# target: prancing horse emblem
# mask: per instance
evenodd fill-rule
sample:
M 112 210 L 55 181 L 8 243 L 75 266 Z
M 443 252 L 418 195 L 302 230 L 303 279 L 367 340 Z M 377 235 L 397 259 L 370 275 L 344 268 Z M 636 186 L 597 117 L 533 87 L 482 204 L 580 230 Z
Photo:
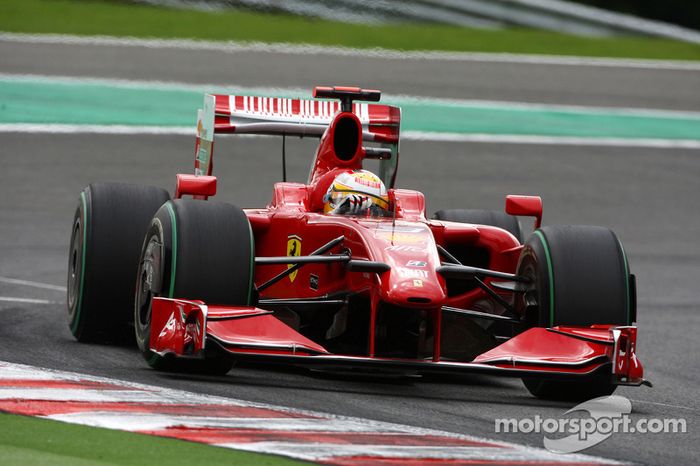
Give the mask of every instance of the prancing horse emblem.
M 287 243 L 287 256 L 295 257 L 301 255 L 301 244 L 302 238 L 296 235 L 289 235 Z M 296 270 L 289 275 L 290 282 L 293 282 L 297 276 L 298 270 Z M 294 267 L 294 264 L 288 264 L 288 268 Z

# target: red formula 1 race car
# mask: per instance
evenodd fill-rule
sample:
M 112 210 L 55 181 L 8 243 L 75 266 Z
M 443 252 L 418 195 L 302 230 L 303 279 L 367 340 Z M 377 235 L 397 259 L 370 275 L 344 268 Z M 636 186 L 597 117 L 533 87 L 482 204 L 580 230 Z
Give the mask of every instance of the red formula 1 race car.
M 316 100 L 207 95 L 198 120 L 194 175 L 178 174 L 174 200 L 161 188 L 111 183 L 92 183 L 81 193 L 73 225 L 68 273 L 68 306 L 71 332 L 80 341 L 111 341 L 135 330 L 136 340 L 149 365 L 160 370 L 226 373 L 236 361 L 271 361 L 328 370 L 378 372 L 383 374 L 480 373 L 522 378 L 530 393 L 542 398 L 583 399 L 612 393 L 617 385 L 647 385 L 636 352 L 636 290 L 623 247 L 612 230 L 586 226 L 540 226 L 543 206 L 539 197 L 513 195 L 506 198 L 505 213 L 473 210 L 443 210 L 427 219 L 423 193 L 394 187 L 399 155 L 400 108 L 357 101 L 379 102 L 380 91 L 336 87 L 315 89 Z M 211 174 L 215 134 L 259 134 L 321 137 L 307 183 L 276 182 L 270 203 L 266 208 L 244 209 L 208 199 L 216 194 L 216 178 Z M 535 217 L 535 231 L 523 245 L 517 216 Z M 378 175 L 362 170 L 366 160 L 376 160 Z

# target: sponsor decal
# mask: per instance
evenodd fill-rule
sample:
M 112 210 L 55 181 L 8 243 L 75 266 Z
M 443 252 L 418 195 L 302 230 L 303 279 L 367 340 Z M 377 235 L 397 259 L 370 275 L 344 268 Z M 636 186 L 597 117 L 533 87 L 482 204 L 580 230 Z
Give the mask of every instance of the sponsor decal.
M 407 278 L 428 279 L 428 272 L 425 270 L 416 269 L 402 268 L 397 268 L 398 275 L 403 278 Z
M 404 225 L 394 225 L 385 223 L 381 223 L 377 225 L 376 231 L 380 231 L 397 232 L 408 233 L 412 233 L 417 234 L 423 232 L 424 230 L 423 228 L 419 227 Z
M 301 255 L 301 250 L 302 238 L 296 235 L 289 235 L 287 242 L 287 256 L 296 257 Z M 289 275 L 290 282 L 294 282 L 298 272 L 298 269 Z M 288 264 L 288 268 L 294 267 L 294 264 Z
M 398 252 L 416 253 L 420 253 L 425 252 L 425 249 L 420 247 L 407 245 L 390 245 L 385 248 L 385 251 Z
M 375 235 L 376 238 L 398 243 L 409 244 L 415 244 L 424 242 L 424 238 L 423 235 L 418 235 L 414 233 L 407 233 L 387 231 L 378 231 Z
M 212 142 L 201 139 L 196 143 L 198 144 L 197 151 L 197 155 L 195 161 L 195 175 L 207 175 L 209 166 L 210 159 L 210 155 L 212 151 Z
M 427 262 L 425 261 L 413 260 L 409 260 L 406 265 L 408 267 L 417 267 L 422 268 L 427 266 Z
M 379 179 L 374 174 L 365 172 L 354 172 L 353 175 L 354 181 L 359 184 L 365 186 L 372 188 L 379 189 L 381 188 L 381 183 Z
M 315 291 L 318 290 L 319 281 L 319 277 L 318 276 L 314 274 L 310 274 L 310 288 Z
M 387 223 L 381 223 L 376 226 L 375 235 L 376 238 L 397 243 L 410 244 L 422 243 L 425 242 L 427 229 L 413 225 L 394 225 Z

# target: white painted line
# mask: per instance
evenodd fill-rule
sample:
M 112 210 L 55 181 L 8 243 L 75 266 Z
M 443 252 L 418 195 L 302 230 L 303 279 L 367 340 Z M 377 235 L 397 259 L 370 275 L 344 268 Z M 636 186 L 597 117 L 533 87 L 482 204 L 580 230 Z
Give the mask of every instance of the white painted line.
M 196 129 L 194 123 L 192 127 L 172 126 L 141 126 L 119 125 L 92 125 L 48 123 L 44 124 L 38 123 L 6 123 L 0 125 L 0 133 L 30 133 L 39 134 L 43 133 L 56 134 L 105 134 L 128 135 L 136 134 L 159 135 L 185 135 L 194 137 L 196 133 Z
M 18 380 L 16 379 L 25 380 L 66 380 L 65 378 L 57 374 L 46 372 L 30 372 L 20 367 L 13 365 L 0 364 L 0 380 Z
M 564 455 L 552 453 L 542 450 L 533 450 L 486 447 L 452 446 L 418 446 L 359 444 L 329 444 L 319 443 L 309 444 L 289 442 L 256 442 L 252 443 L 231 443 L 217 444 L 217 446 L 262 453 L 274 453 L 310 461 L 321 461 L 331 459 L 335 457 L 345 457 L 368 456 L 384 458 L 424 459 L 429 460 L 469 460 L 513 462 L 526 462 L 536 463 L 549 461 L 553 462 L 580 463 L 600 463 L 611 464 L 610 460 L 594 459 L 581 455 Z
M 11 284 L 21 285 L 39 288 L 65 292 L 67 287 L 63 286 L 55 285 L 38 282 L 26 280 L 10 278 L 11 277 L 4 277 L 0 276 L 0 282 Z
M 0 41 L 21 43 L 97 46 L 143 47 L 144 48 L 217 51 L 227 53 L 259 53 L 297 55 L 323 55 L 380 59 L 381 60 L 417 60 L 467 62 L 480 62 L 571 66 L 590 66 L 623 68 L 660 69 L 686 71 L 700 71 L 700 62 L 692 61 L 607 58 L 549 55 L 496 53 L 426 51 L 399 51 L 379 48 L 361 49 L 346 47 L 303 44 L 256 42 L 214 41 L 175 39 L 146 39 L 130 37 L 96 36 L 81 36 L 53 34 L 0 33 Z
M 108 78 L 84 76 L 54 75 L 14 73 L 6 73 L 0 72 L 0 80 L 12 82 L 24 82 L 31 81 L 44 84 L 87 85 L 108 86 L 129 89 L 176 90 L 206 93 L 213 93 L 247 95 L 259 95 L 294 98 L 311 98 L 311 88 L 245 86 L 228 83 L 191 83 L 175 81 L 144 80 L 117 78 Z
M 473 134 L 409 131 L 404 131 L 401 135 L 402 140 L 420 141 L 451 142 L 461 143 L 465 142 L 484 143 L 550 145 L 575 146 L 602 146 L 652 148 L 667 149 L 700 149 L 700 140 L 674 139 L 648 139 L 583 137 L 521 135 Z M 195 127 L 168 126 L 93 125 L 55 124 L 51 123 L 41 124 L 9 123 L 11 124 L 0 124 L 0 133 L 62 134 L 153 135 L 174 135 L 195 136 Z M 263 135 L 251 135 L 221 135 L 221 137 L 276 137 Z
M 388 425 L 383 426 L 361 420 L 342 419 L 284 418 L 251 418 L 168 415 L 153 413 L 128 413 L 102 412 L 97 411 L 50 415 L 46 418 L 60 421 L 106 428 L 135 431 L 140 430 L 159 430 L 181 426 L 192 428 L 217 428 L 271 430 L 366 433 L 371 432 L 394 433 L 401 433 L 405 431 L 402 427 L 394 428 Z
M 28 298 L 14 297 L 0 296 L 0 302 L 14 302 L 18 303 L 39 304 L 63 304 L 62 302 L 40 299 Z
M 645 108 L 641 107 L 605 107 L 597 106 L 552 104 L 548 103 L 512 101 L 502 101 L 471 99 L 465 99 L 393 94 L 382 94 L 382 101 L 398 105 L 409 103 L 416 104 L 453 106 L 487 110 L 520 110 L 529 111 L 574 113 L 595 116 L 608 116 L 651 117 L 673 119 L 700 119 L 700 112 L 692 111 Z
M 480 134 L 445 133 L 432 132 L 406 131 L 401 134 L 401 138 L 406 140 L 425 141 L 465 142 L 488 143 L 517 144 L 554 145 L 595 146 L 630 147 L 672 149 L 700 149 L 700 140 L 676 139 L 645 139 L 623 138 L 595 137 L 547 136 L 534 135 Z
M 638 403 L 649 404 L 654 405 L 673 408 L 692 411 L 700 411 L 696 408 L 680 405 L 657 402 L 648 401 L 635 399 L 631 399 L 629 400 Z
M 68 388 L 21 388 L 11 387 L 13 388 L 0 387 L 0 400 L 15 399 L 26 399 L 48 401 L 69 401 L 92 402 L 128 402 L 151 403 L 163 402 L 163 398 L 158 394 L 144 391 L 126 390 L 122 391 L 113 389 L 109 390 Z

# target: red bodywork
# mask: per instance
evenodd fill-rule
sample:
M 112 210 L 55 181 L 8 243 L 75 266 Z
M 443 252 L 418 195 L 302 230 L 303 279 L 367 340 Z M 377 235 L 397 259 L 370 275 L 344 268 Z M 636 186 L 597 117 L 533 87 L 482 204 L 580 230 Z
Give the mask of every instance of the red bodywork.
M 611 372 L 616 383 L 637 385 L 643 382 L 643 369 L 635 354 L 636 327 L 616 327 L 603 323 L 590 328 L 558 327 L 521 329 L 486 345 L 484 351 L 461 358 L 448 353 L 455 336 L 455 320 L 444 323 L 445 308 L 477 309 L 498 315 L 504 312 L 486 292 L 477 286 L 455 287 L 436 270 L 442 265 L 438 247 L 459 247 L 484 252 L 481 268 L 514 274 L 522 246 L 512 234 L 500 228 L 426 219 L 424 195 L 417 191 L 393 188 L 397 167 L 400 109 L 384 105 L 353 103 L 352 112 L 342 111 L 338 102 L 209 95 L 200 114 L 196 148 L 195 175 L 179 175 L 177 197 L 188 194 L 205 199 L 216 192 L 216 181 L 212 175 L 213 133 L 312 134 L 321 138 L 307 183 L 276 182 L 270 204 L 262 209 L 245 209 L 254 235 L 256 257 L 306 256 L 339 236 L 344 239 L 327 253 L 351 257 L 353 261 L 384 264 L 383 270 L 355 269 L 346 262 L 309 263 L 261 291 L 258 307 L 223 306 L 184 299 L 153 299 L 150 348 L 159 354 L 201 358 L 207 345 L 214 345 L 237 359 L 269 359 L 296 364 L 313 364 L 325 367 L 360 367 L 374 370 L 453 373 L 480 372 L 515 376 L 578 377 L 603 370 Z M 375 153 L 365 143 L 378 144 L 391 159 L 379 173 L 388 187 L 393 216 L 378 218 L 340 216 L 323 214 L 323 197 L 338 172 L 362 167 L 364 159 Z M 354 306 L 364 329 L 339 346 L 328 336 L 342 312 Z M 508 196 L 506 210 L 513 215 L 531 215 L 541 222 L 542 205 L 539 197 Z M 403 348 L 401 338 L 389 339 L 397 315 L 416 320 L 415 351 Z M 255 283 L 259 287 L 292 265 L 258 263 L 255 268 Z M 274 302 L 308 300 L 310 308 L 284 316 Z M 326 334 L 309 330 L 316 320 L 328 321 Z M 512 292 L 494 288 L 503 300 L 512 300 Z M 326 300 L 335 304 L 315 310 L 313 306 Z M 314 316 L 305 328 L 304 313 Z M 338 149 L 341 139 L 351 145 Z

